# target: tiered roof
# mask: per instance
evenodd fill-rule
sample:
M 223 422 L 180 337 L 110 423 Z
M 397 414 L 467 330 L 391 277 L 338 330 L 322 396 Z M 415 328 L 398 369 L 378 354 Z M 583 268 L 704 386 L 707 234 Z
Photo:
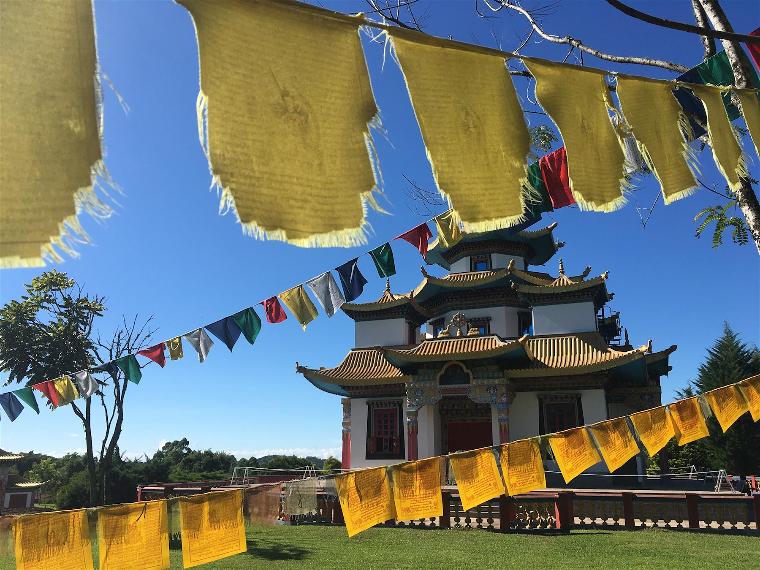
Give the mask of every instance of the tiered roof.
M 546 274 L 524 271 L 514 268 L 514 264 L 510 263 L 508 270 L 515 279 L 510 286 L 517 292 L 519 298 L 531 306 L 543 304 L 555 303 L 574 298 L 587 298 L 593 301 L 597 310 L 612 299 L 613 295 L 607 291 L 606 284 L 609 272 L 605 272 L 599 276 L 586 280 L 591 268 L 587 267 L 581 275 L 570 277 L 565 274 L 563 259 L 560 259 L 558 277 L 552 277 Z

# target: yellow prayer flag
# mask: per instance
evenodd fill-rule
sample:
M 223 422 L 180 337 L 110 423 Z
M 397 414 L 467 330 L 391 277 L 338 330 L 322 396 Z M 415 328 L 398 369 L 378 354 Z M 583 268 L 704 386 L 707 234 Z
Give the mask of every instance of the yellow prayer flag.
M 752 417 L 755 422 L 760 421 L 760 375 L 756 375 L 740 382 L 739 385 L 740 389 L 746 400 Z
M 119 570 L 129 568 L 139 568 L 143 570 L 162 570 L 169 567 L 169 550 L 167 504 L 165 500 L 142 502 L 106 507 L 98 510 L 98 536 L 99 570 Z
M 397 521 L 407 521 L 442 516 L 443 509 L 441 489 L 443 457 L 433 457 L 427 459 L 391 466 L 393 485 L 393 494 L 395 510 L 395 517 Z
M 349 537 L 394 518 L 394 509 L 389 478 L 386 467 L 375 468 L 346 473 L 336 477 L 335 483 L 347 531 Z
M 47 570 L 54 568 L 61 570 L 91 570 L 93 566 L 92 552 L 86 510 L 74 510 L 21 516 L 15 520 L 15 554 L 17 570 Z
M 703 101 L 707 116 L 707 129 L 711 148 L 716 165 L 732 190 L 736 189 L 741 185 L 740 177 L 747 174 L 742 152 L 731 123 L 727 115 L 722 96 L 723 90 L 719 88 L 705 85 L 692 85 L 686 85 Z
M 80 396 L 76 387 L 69 376 L 63 376 L 53 381 L 55 388 L 59 395 L 58 407 L 59 406 L 65 405 L 70 403 Z
M 304 330 L 309 323 L 317 317 L 317 309 L 305 291 L 303 284 L 281 293 L 278 296 L 286 306 L 294 315 L 301 325 Z
M 696 440 L 709 436 L 709 432 L 697 397 L 693 397 L 687 399 L 678 401 L 669 405 L 668 409 L 675 427 L 677 443 L 681 446 Z
M 492 449 L 488 448 L 452 454 L 449 457 L 456 482 L 462 505 L 462 509 L 466 511 L 506 492 Z
M 549 435 L 548 439 L 554 456 L 562 473 L 565 483 L 568 483 L 588 468 L 598 463 L 601 459 L 585 427 L 580 427 Z
M 2 2 L 0 22 L 0 210 L 0 267 L 44 266 L 43 256 L 62 261 L 53 246 L 73 255 L 70 241 L 86 241 L 87 237 L 77 218 L 77 212 L 85 211 L 98 217 L 106 217 L 111 211 L 93 192 L 93 178 L 105 172 L 101 159 L 96 47 L 91 1 Z
M 527 493 L 533 490 L 546 488 L 545 473 L 538 439 L 526 439 L 502 445 L 500 449 L 500 462 L 506 485 L 507 491 L 510 496 Z
M 446 248 L 450 247 L 459 241 L 463 234 L 459 226 L 458 218 L 455 214 L 453 210 L 451 210 L 434 218 L 437 231 L 437 242 Z
M 650 457 L 653 456 L 663 448 L 675 435 L 674 425 L 666 407 L 663 406 L 632 414 L 630 418 L 639 438 L 644 445 Z
M 530 147 L 530 139 L 522 110 L 502 56 L 479 53 L 458 48 L 434 38 L 422 41 L 418 35 L 408 40 L 403 30 L 395 28 L 390 32 L 395 52 L 400 63 L 439 191 L 448 199 L 467 232 L 480 232 L 513 225 L 525 218 L 522 184 L 527 179 L 526 165 Z
M 753 142 L 757 154 L 760 158 L 760 101 L 758 101 L 758 95 L 755 91 L 739 89 L 734 89 L 734 92 L 739 99 L 743 116 Z
M 179 336 L 174 338 L 167 341 L 166 344 L 168 348 L 171 360 L 177 360 L 183 358 L 183 351 L 182 338 L 183 337 Z
M 538 101 L 556 124 L 564 142 L 567 156 L 569 179 L 574 198 L 581 209 L 605 212 L 616 210 L 625 203 L 620 187 L 625 184 L 624 167 L 624 154 L 618 136 L 611 122 L 608 110 L 611 106 L 604 71 L 590 69 L 524 57 L 523 62 L 536 80 L 536 94 Z
M 198 39 L 201 83 L 198 104 L 199 133 L 213 172 L 213 180 L 222 190 L 222 204 L 233 207 L 246 233 L 303 246 L 353 246 L 366 242 L 364 204 L 376 205 L 374 198 L 376 158 L 368 127 L 378 114 L 358 33 L 359 19 L 354 23 L 324 16 L 305 4 L 252 0 L 229 0 L 221 3 L 202 0 L 177 0 L 192 13 Z
M 187 568 L 228 557 L 239 553 L 246 552 L 247 548 L 242 510 L 243 490 L 235 490 L 202 494 L 180 498 L 180 511 L 183 566 Z
M 718 389 L 707 392 L 704 395 L 710 406 L 724 433 L 728 430 L 731 425 L 742 415 L 748 411 L 748 405 L 738 386 L 734 385 L 729 385 Z
M 589 428 L 599 446 L 599 450 L 605 462 L 610 473 L 614 472 L 637 454 L 640 450 L 628 427 L 626 420 L 623 418 L 618 418 L 590 426 Z
M 690 148 L 683 135 L 682 124 L 686 120 L 679 105 L 672 92 L 673 86 L 671 82 L 660 81 L 639 77 L 621 76 L 617 77 L 617 94 L 620 101 L 623 114 L 642 150 L 643 155 L 660 183 L 665 203 L 667 204 L 689 195 L 697 185 L 694 175 L 687 160 L 691 158 Z

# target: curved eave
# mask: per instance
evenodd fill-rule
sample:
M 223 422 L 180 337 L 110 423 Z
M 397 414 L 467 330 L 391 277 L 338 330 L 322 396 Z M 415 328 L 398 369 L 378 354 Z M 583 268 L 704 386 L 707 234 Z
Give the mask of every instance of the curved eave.
M 421 303 L 444 291 L 465 290 L 476 289 L 490 287 L 495 287 L 500 285 L 509 286 L 511 282 L 509 278 L 509 269 L 503 269 L 491 272 L 481 272 L 485 275 L 481 278 L 465 280 L 447 279 L 430 276 L 426 276 L 413 292 L 413 297 L 416 302 Z
M 557 278 L 539 276 L 531 272 L 525 271 L 512 267 L 510 271 L 511 275 L 527 285 L 531 285 L 539 287 L 550 287 L 552 282 Z M 583 283 L 591 268 L 587 267 L 583 274 L 572 276 L 568 276 L 568 279 L 575 284 Z
M 472 337 L 462 337 L 453 339 L 428 339 L 413 349 L 384 349 L 385 358 L 392 364 L 400 368 L 418 363 L 486 359 L 510 360 L 525 359 L 527 355 L 522 339 L 508 342 L 487 350 L 475 351 L 470 350 L 446 352 L 446 343 L 452 343 Z M 429 350 L 431 346 L 425 343 L 437 344 L 436 348 Z
M 594 363 L 578 366 L 555 367 L 541 366 L 519 369 L 509 369 L 505 371 L 508 378 L 522 378 L 545 377 L 577 375 L 605 371 L 622 367 L 630 363 L 638 361 L 644 362 L 644 355 L 639 349 L 632 352 L 624 354 L 618 357 Z
M 423 321 L 432 317 L 431 313 L 416 302 L 416 300 L 409 297 L 402 297 L 390 302 L 354 303 L 345 303 L 341 306 L 341 310 L 348 316 L 354 320 L 364 320 L 371 316 L 380 317 L 385 313 L 402 311 L 405 313 L 413 313 L 417 320 Z
M 532 305 L 551 304 L 555 298 L 559 301 L 566 296 L 572 296 L 586 293 L 592 296 L 597 309 L 602 306 L 611 299 L 611 295 L 608 293 L 606 285 L 606 277 L 600 276 L 587 281 L 559 286 L 544 286 L 513 283 L 512 287 L 522 301 Z
M 677 345 L 673 345 L 665 350 L 646 355 L 646 364 L 647 370 L 650 376 L 660 376 L 667 375 L 671 368 L 669 364 L 669 355 L 677 349 Z

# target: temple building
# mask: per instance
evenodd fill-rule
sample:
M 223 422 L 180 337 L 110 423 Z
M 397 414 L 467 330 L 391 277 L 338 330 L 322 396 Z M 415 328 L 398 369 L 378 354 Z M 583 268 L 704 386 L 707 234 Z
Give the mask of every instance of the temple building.
M 607 290 L 607 272 L 591 278 L 590 267 L 577 275 L 568 275 L 560 258 L 556 276 L 533 269 L 550 261 L 563 244 L 554 241 L 554 224 L 540 230 L 508 229 L 466 235 L 449 247 L 437 240 L 431 243 L 425 261 L 449 271 L 444 277 L 433 277 L 422 267 L 422 282 L 410 293 L 396 294 L 387 286 L 381 298 L 369 303 L 346 303 L 341 308 L 355 323 L 355 346 L 335 368 L 296 367 L 317 388 L 343 397 L 342 458 L 344 469 L 377 466 L 498 444 L 593 423 L 661 404 L 660 377 L 670 370 L 668 359 L 675 346 L 654 353 L 651 341 L 639 347 L 629 345 L 627 331 L 622 340 L 619 316 L 605 308 L 614 295 Z M 635 459 L 627 468 L 636 472 Z M 594 468 L 604 473 L 604 462 Z
M 26 454 L 15 454 L 0 449 L 0 515 L 8 513 L 17 513 L 29 511 L 40 498 L 40 493 L 43 483 L 39 482 L 23 482 L 19 476 L 12 472 L 14 466 L 21 460 L 25 459 Z

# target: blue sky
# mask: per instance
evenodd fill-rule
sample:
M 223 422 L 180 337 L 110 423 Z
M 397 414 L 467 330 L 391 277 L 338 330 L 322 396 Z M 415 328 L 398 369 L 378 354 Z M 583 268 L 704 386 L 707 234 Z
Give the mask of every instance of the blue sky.
M 58 265 L 91 292 L 106 295 L 109 312 L 98 327 L 107 336 L 123 315 L 155 315 L 158 341 L 195 328 L 255 303 L 358 255 L 424 220 L 410 202 L 403 174 L 425 188 L 434 188 L 429 167 L 399 70 L 390 58 L 383 63 L 382 45 L 368 44 L 367 55 L 373 86 L 388 138 L 377 139 L 384 181 L 385 206 L 391 215 L 370 212 L 372 231 L 366 249 L 303 249 L 277 242 L 263 242 L 244 236 L 233 215 L 219 216 L 217 194 L 209 189 L 210 175 L 198 141 L 195 106 L 198 87 L 197 53 L 192 22 L 186 9 L 170 1 L 96 2 L 98 46 L 102 70 L 130 108 L 125 114 L 110 87 L 104 87 L 106 165 L 124 192 L 115 215 L 101 224 L 82 217 L 93 244 L 80 247 L 81 257 Z M 278 452 L 340 454 L 340 398 L 320 392 L 294 372 L 296 361 L 313 366 L 335 366 L 353 344 L 353 322 L 341 313 L 330 320 L 323 315 L 303 332 L 293 317 L 278 325 L 266 325 L 253 348 L 242 340 L 231 354 L 220 342 L 201 366 L 187 344 L 185 360 L 146 368 L 140 386 L 130 389 L 121 450 L 129 455 L 151 454 L 163 442 L 187 436 L 194 448 L 213 448 L 244 456 Z M 709 237 L 695 240 L 693 216 L 701 208 L 718 203 L 719 198 L 705 190 L 665 208 L 660 201 L 644 229 L 636 209 L 649 207 L 659 192 L 651 177 L 640 180 L 627 206 L 613 214 L 585 213 L 570 207 L 544 217 L 543 223 L 560 222 L 555 235 L 568 244 L 561 252 L 570 274 L 591 265 L 593 275 L 610 270 L 609 288 L 634 345 L 653 339 L 656 350 L 676 343 L 680 348 L 671 356 L 672 374 L 663 380 L 663 400 L 688 382 L 726 320 L 749 342 L 759 342 L 759 259 L 753 247 L 728 245 L 713 251 Z M 650 56 L 695 66 L 702 59 L 702 44 L 696 36 L 652 27 L 628 18 L 601 2 L 564 0 L 542 23 L 549 32 L 574 35 L 593 47 L 615 53 Z M 521 16 L 504 14 L 489 21 L 476 17 L 472 1 L 420 1 L 414 7 L 427 32 L 485 45 L 513 49 L 528 31 Z M 35 414 L 27 411 L 14 423 L 0 421 L 0 448 L 57 454 L 85 448 L 80 425 L 69 408 Z M 410 291 L 421 279 L 419 254 L 405 242 L 394 243 L 398 275 L 391 280 L 394 291 Z M 737 31 L 750 32 L 760 21 L 755 0 L 724 0 L 723 4 Z M 25 269 L 0 272 L 0 303 L 17 297 L 40 269 Z M 635 6 L 673 20 L 692 21 L 690 1 L 632 2 Z M 664 70 L 608 64 L 587 56 L 585 64 L 668 79 L 675 75 Z M 566 47 L 533 41 L 522 53 L 561 61 Z M 377 298 L 384 285 L 366 255 L 359 264 L 370 281 L 362 300 Z M 702 180 L 720 190 L 724 185 L 708 154 L 701 154 Z M 322 1 L 323 6 L 349 13 L 365 9 L 363 1 Z M 523 99 L 534 90 L 527 80 L 517 78 L 514 83 Z M 532 124 L 546 123 L 545 116 L 527 115 Z M 753 150 L 753 176 L 760 178 Z M 556 257 L 546 269 L 556 272 Z

